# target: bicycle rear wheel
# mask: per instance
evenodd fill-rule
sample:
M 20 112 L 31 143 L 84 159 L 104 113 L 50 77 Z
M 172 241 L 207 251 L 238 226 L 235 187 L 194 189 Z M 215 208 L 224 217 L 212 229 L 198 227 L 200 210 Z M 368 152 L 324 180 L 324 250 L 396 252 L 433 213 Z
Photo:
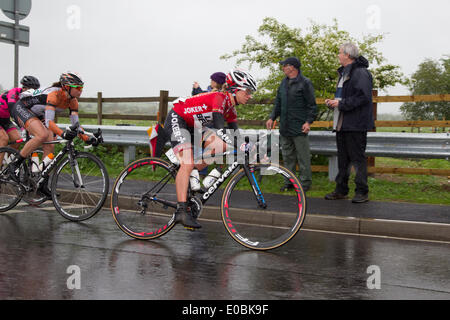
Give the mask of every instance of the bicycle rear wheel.
M 290 171 L 282 166 L 270 164 L 256 164 L 250 166 L 250 175 L 248 179 L 243 168 L 232 177 L 223 193 L 221 208 L 222 219 L 226 229 L 234 240 L 242 245 L 251 249 L 262 250 L 274 249 L 283 245 L 293 238 L 302 226 L 306 212 L 306 198 L 298 178 Z M 285 183 L 286 179 L 294 185 L 293 189 L 282 195 L 276 194 Z
M 8 163 L 14 159 L 19 153 L 18 151 L 12 148 L 6 147 L 0 147 L 0 153 L 3 157 L 0 163 L 0 212 L 5 212 L 15 207 L 19 203 L 21 199 L 23 194 L 21 189 L 18 184 L 11 180 L 8 170 Z
M 138 239 L 147 240 L 156 238 L 165 234 L 175 225 L 174 216 L 177 200 L 176 201 L 175 183 L 176 171 L 170 163 L 158 158 L 144 158 L 134 162 L 129 165 L 121 172 L 116 180 L 112 190 L 111 199 L 111 207 L 113 218 L 120 229 L 129 236 Z
M 105 201 L 109 191 L 109 178 L 106 168 L 100 159 L 91 153 L 83 152 L 77 152 L 72 165 L 68 156 L 58 164 L 56 171 L 53 175 L 51 184 L 52 200 L 57 211 L 65 218 L 72 221 L 80 221 L 88 219 L 95 215 L 102 207 Z

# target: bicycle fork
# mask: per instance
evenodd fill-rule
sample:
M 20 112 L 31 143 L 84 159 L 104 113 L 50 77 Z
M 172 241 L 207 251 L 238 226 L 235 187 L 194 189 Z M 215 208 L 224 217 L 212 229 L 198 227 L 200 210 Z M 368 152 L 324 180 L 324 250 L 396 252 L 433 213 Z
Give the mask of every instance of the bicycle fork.
M 69 153 L 69 155 L 68 156 L 72 174 L 72 178 L 73 182 L 75 188 L 84 188 L 84 186 L 83 182 L 79 168 L 78 163 L 73 154 Z
M 248 178 L 259 207 L 263 208 L 263 209 L 267 208 L 267 204 L 261 191 L 258 183 L 254 173 L 254 167 L 250 166 L 244 166 L 244 170 L 246 175 Z

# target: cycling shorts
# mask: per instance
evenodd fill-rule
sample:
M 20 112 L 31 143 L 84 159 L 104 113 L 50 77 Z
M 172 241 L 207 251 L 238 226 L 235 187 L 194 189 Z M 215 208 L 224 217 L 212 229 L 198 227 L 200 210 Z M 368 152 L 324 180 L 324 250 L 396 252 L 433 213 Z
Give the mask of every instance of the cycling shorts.
M 18 125 L 24 128 L 27 121 L 33 118 L 36 118 L 42 121 L 38 116 L 26 107 L 20 101 L 14 105 L 10 111 L 12 117 Z
M 172 109 L 168 114 L 165 122 L 164 129 L 166 133 L 170 140 L 173 149 L 175 153 L 176 153 L 192 145 L 193 137 L 193 128 L 188 126 L 185 120 L 174 111 Z
M 0 118 L 0 129 L 2 129 L 6 131 L 7 132 L 9 132 L 15 129 L 16 130 L 18 129 L 16 125 L 8 118 Z

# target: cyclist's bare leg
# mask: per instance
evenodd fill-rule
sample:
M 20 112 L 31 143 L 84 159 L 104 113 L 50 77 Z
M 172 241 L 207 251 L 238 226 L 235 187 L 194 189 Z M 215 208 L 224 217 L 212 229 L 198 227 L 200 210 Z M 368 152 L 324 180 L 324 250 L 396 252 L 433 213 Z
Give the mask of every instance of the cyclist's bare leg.
M 3 147 L 8 145 L 8 139 L 9 141 L 8 135 L 4 129 L 0 127 L 0 147 Z M 0 167 L 1 165 L 4 157 L 4 153 L 0 153 Z
M 191 173 L 194 167 L 192 147 L 189 145 L 185 145 L 181 151 L 176 154 L 180 162 L 180 167 L 177 174 L 175 182 L 176 186 L 176 193 L 178 202 L 187 202 L 187 193 L 189 182 L 190 173 Z
M 206 136 L 206 139 L 204 143 L 205 149 L 203 156 L 206 157 L 210 156 L 214 154 L 225 152 L 227 148 L 227 144 L 215 134 L 211 134 L 211 135 Z M 195 166 L 198 170 L 202 170 L 210 164 L 203 162 L 200 164 L 196 164 Z
M 22 138 L 22 137 L 19 131 L 15 128 L 9 131 L 8 132 L 9 140 L 12 141 L 16 141 Z M 9 145 L 13 148 L 18 150 L 19 149 L 19 145 L 18 143 L 14 143 L 14 144 Z
M 176 152 L 176 154 L 180 161 L 180 166 L 175 180 L 176 188 L 177 202 L 176 221 L 182 223 L 185 228 L 192 229 L 201 228 L 201 225 L 197 223 L 195 219 L 192 215 L 192 211 L 188 210 L 187 203 L 187 190 L 188 190 L 190 174 L 194 167 L 192 145 L 191 147 L 190 143 L 187 145 L 185 144 L 183 149 L 180 148 L 180 151 Z
M 54 144 L 44 144 L 43 146 L 42 144 L 43 154 L 42 159 L 44 159 L 48 154 L 53 153 L 54 153 Z M 48 135 L 46 141 L 53 141 L 54 139 L 54 135 L 52 131 L 48 129 L 47 128 L 47 133 Z
M 4 129 L 0 127 L 0 147 L 4 147 L 8 145 L 9 140 L 9 136 L 8 135 Z
M 34 137 L 28 141 L 24 146 L 20 152 L 20 155 L 25 158 L 25 157 L 29 156 L 32 152 L 43 144 L 43 142 L 47 141 L 48 137 L 48 131 L 40 121 L 36 118 L 32 118 L 25 123 L 25 129 Z

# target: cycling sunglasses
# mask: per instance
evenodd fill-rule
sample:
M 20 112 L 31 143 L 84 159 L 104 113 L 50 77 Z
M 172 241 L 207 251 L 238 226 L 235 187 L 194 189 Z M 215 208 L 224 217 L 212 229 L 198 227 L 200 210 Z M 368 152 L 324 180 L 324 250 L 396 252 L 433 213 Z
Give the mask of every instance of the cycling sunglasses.
M 75 88 L 82 90 L 84 86 L 82 85 L 67 85 L 68 87 Z

